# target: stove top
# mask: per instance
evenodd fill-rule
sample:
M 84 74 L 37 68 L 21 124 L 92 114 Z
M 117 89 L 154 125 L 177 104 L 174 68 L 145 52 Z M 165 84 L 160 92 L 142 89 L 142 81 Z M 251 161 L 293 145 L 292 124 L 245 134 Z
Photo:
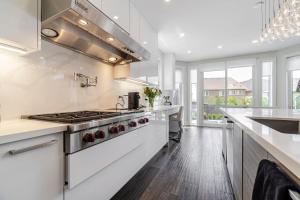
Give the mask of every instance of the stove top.
M 26 117 L 29 119 L 35 119 L 40 120 L 57 122 L 68 123 L 77 123 L 89 121 L 94 120 L 105 119 L 115 117 L 122 115 L 122 113 L 120 112 L 109 112 L 91 111 L 80 111 L 76 112 L 71 112 L 59 113 L 47 114 L 37 115 L 33 115 Z

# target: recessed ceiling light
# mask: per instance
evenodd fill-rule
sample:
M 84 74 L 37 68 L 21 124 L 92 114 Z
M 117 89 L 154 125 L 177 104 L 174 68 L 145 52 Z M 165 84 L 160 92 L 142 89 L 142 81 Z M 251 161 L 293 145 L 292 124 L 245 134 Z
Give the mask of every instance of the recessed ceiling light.
M 185 37 L 185 33 L 180 33 L 179 36 L 181 38 Z
M 107 60 L 110 62 L 112 62 L 112 63 L 117 61 L 117 58 L 115 57 L 111 57 Z
M 43 30 L 41 31 L 44 36 L 52 38 L 57 37 L 59 35 L 57 31 L 49 28 L 43 28 L 45 29 L 41 29 Z
M 114 40 L 114 38 L 110 37 L 109 36 L 106 40 L 109 42 L 113 42 Z
M 170 0 L 164 0 L 164 1 L 169 3 L 170 2 L 172 1 Z
M 123 65 L 127 63 L 125 61 L 121 61 L 120 64 L 121 65 Z
M 190 50 L 188 50 L 187 53 L 190 54 L 193 52 Z
M 146 45 L 149 43 L 146 41 L 144 41 L 143 44 Z
M 253 45 L 254 44 L 256 44 L 260 41 L 256 40 L 252 40 Z
M 223 47 L 224 46 L 220 45 L 216 48 L 221 49 L 223 49 Z
M 79 24 L 84 26 L 88 24 L 88 22 L 82 19 L 81 18 L 78 22 Z
M 118 20 L 120 18 L 118 16 L 114 16 L 113 19 Z

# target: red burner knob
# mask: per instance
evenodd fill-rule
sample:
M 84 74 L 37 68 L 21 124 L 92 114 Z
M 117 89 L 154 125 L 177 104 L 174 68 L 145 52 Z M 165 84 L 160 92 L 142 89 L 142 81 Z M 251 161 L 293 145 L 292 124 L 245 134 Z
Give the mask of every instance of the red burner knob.
M 145 123 L 148 123 L 149 121 L 149 119 L 148 118 L 144 118 Z
M 113 128 L 112 126 L 109 130 L 110 133 L 113 134 L 118 134 L 119 132 L 119 128 L 115 126 Z
M 137 127 L 137 123 L 134 121 L 133 121 L 129 123 L 129 127 Z
M 105 132 L 100 130 L 95 133 L 95 138 L 100 139 L 106 138 L 105 137 Z
M 137 122 L 140 124 L 145 124 L 145 120 L 143 119 L 141 119 Z
M 126 131 L 125 130 L 125 126 L 123 125 L 119 125 L 118 127 L 120 132 Z
M 90 133 L 86 133 L 88 134 L 85 134 L 83 138 L 83 142 L 87 143 L 91 142 L 91 143 L 95 141 L 95 135 Z

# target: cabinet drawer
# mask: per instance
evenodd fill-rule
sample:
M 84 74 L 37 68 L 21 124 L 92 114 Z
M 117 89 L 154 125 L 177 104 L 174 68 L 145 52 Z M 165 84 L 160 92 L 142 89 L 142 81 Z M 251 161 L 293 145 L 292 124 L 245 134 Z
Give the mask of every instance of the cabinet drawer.
M 64 164 L 63 141 L 63 133 L 58 134 L 54 134 L 16 142 L 0 145 L 0 200 L 18 200 L 22 199 L 35 200 L 63 200 L 64 174 Z
M 264 149 L 247 134 L 244 134 L 244 169 L 249 176 L 250 180 L 254 183 L 256 177 L 258 166 L 261 160 L 266 159 L 267 159 L 268 155 L 267 151 Z
M 142 132 L 145 128 L 141 128 L 118 137 L 100 144 L 94 146 L 76 153 L 67 156 L 67 177 L 68 187 L 72 188 L 103 169 L 119 159 L 132 151 L 142 145 L 143 141 L 143 137 Z

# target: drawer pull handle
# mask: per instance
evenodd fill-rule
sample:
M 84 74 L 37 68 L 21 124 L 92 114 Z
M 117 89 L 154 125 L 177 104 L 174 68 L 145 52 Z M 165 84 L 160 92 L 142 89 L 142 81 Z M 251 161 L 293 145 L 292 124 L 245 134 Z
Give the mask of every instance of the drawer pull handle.
M 35 145 L 33 146 L 27 147 L 20 149 L 14 150 L 10 150 L 8 153 L 11 155 L 15 155 L 23 153 L 34 150 L 41 148 L 43 148 L 54 144 L 58 141 L 56 140 L 51 140 L 51 141 L 40 144 Z

